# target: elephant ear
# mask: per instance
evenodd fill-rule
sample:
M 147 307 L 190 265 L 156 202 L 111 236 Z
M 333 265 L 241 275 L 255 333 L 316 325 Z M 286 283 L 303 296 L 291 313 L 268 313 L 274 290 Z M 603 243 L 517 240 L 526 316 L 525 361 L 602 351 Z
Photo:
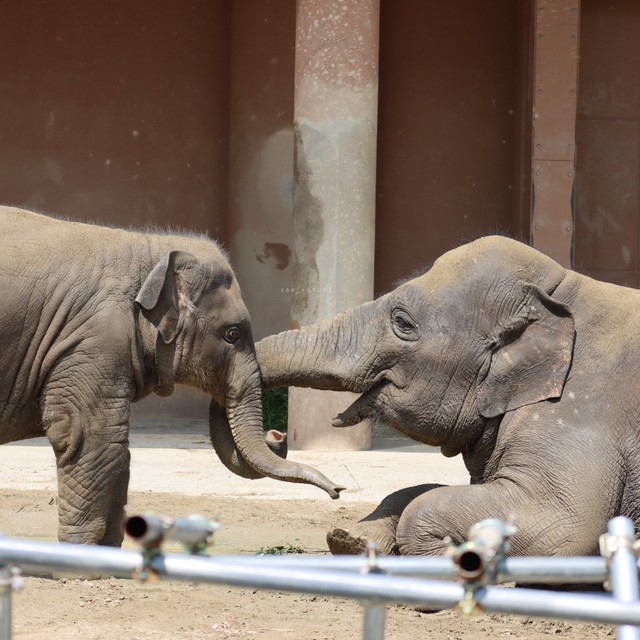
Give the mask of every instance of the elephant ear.
M 186 313 L 193 305 L 189 298 L 186 285 L 185 273 L 189 270 L 199 267 L 197 259 L 191 254 L 178 250 L 170 252 L 155 265 L 143 283 L 135 301 L 140 306 L 142 314 L 155 326 L 162 341 L 166 344 L 172 343 L 184 324 Z
M 554 300 L 535 285 L 523 283 L 524 304 L 520 305 L 518 314 L 510 318 L 493 339 L 493 349 L 487 366 L 481 371 L 478 379 L 477 394 L 478 409 L 485 418 L 492 418 L 523 406 L 541 401 L 560 397 L 571 365 L 575 334 L 573 317 L 568 307 Z

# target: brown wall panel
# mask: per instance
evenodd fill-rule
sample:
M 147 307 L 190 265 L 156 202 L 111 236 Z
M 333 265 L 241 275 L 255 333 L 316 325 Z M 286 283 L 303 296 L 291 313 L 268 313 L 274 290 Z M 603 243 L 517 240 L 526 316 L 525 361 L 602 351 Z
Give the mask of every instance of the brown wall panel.
M 164 0 L 109 0 L 64 0 L 53 2 L 0 0 L 3 43 L 0 53 L 0 201 L 67 215 L 122 224 L 173 224 L 208 230 L 216 236 L 224 236 L 224 214 L 226 207 L 228 44 L 228 3 L 221 0 L 194 0 L 187 3 Z
M 579 113 L 583 117 L 626 117 L 637 118 L 640 108 L 640 3 L 636 0 L 581 0 L 581 25 Z
M 640 4 L 635 0 L 611 0 L 605 3 L 595 0 L 581 0 L 580 66 L 577 135 L 575 268 L 601 279 L 635 287 L 639 285 L 640 251 Z
M 520 108 L 519 77 L 526 65 L 521 65 L 519 42 L 520 5 L 509 0 L 432 2 L 415 0 L 382 1 L 381 16 L 376 265 L 376 290 L 385 291 L 397 280 L 459 243 L 487 233 L 504 232 L 516 235 L 521 226 L 516 214 L 519 186 L 516 133 L 521 124 L 517 116 Z
M 639 188 L 640 133 L 638 121 L 580 119 L 577 126 L 578 155 L 576 197 L 576 207 L 579 214 L 576 218 L 576 244 L 575 265 L 576 269 L 638 271 L 638 217 L 640 210 Z

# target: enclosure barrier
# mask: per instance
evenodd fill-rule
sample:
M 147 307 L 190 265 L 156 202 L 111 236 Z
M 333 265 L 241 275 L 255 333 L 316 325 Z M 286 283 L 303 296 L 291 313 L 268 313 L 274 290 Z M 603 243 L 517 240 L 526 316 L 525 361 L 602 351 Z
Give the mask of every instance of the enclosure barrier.
M 172 530 L 166 518 L 159 528 L 151 516 L 142 516 L 141 528 L 153 523 L 149 530 L 165 533 L 147 538 L 141 552 L 82 545 L 37 542 L 0 537 L 0 640 L 11 639 L 11 589 L 16 580 L 16 567 L 28 571 L 107 575 L 122 578 L 147 578 L 152 575 L 162 578 L 356 599 L 364 606 L 363 640 L 383 639 L 387 604 L 402 603 L 425 608 L 442 609 L 459 605 L 466 614 L 475 609 L 487 612 L 566 619 L 617 625 L 619 640 L 640 640 L 640 605 L 638 601 L 638 562 L 632 522 L 626 518 L 614 518 L 601 540 L 602 557 L 504 558 L 512 530 L 497 520 L 484 521 L 471 529 L 469 542 L 452 548 L 449 558 L 378 557 L 374 546 L 369 547 L 366 556 L 330 557 L 256 556 L 201 556 L 200 544 L 193 542 L 194 529 L 204 532 L 212 524 L 202 519 L 189 519 L 186 536 L 191 554 L 162 553 L 161 545 Z M 513 581 L 521 583 L 606 583 L 613 595 L 554 592 L 521 587 L 505 588 L 493 585 Z

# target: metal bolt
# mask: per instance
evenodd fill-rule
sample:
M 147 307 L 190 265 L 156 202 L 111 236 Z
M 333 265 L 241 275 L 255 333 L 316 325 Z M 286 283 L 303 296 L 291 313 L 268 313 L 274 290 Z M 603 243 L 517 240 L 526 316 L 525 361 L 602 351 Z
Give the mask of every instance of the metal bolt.
M 568 173 L 567 171 L 567 176 L 572 177 L 573 177 L 573 172 L 569 171 Z

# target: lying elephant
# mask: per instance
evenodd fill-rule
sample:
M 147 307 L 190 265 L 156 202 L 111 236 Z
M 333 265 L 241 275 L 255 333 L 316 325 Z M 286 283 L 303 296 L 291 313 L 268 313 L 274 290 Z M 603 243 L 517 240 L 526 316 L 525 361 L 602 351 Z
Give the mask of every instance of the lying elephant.
M 248 316 L 236 279 L 220 248 L 208 238 L 192 235 L 149 234 L 64 221 L 9 207 L 0 207 L 0 444 L 46 434 L 56 454 L 59 496 L 59 539 L 63 541 L 120 545 L 123 535 L 123 519 L 129 476 L 128 436 L 130 404 L 154 392 L 163 397 L 172 394 L 176 382 L 197 387 L 213 396 L 212 404 L 225 406 L 228 436 L 217 449 L 222 458 L 235 452 L 224 452 L 224 442 L 231 440 L 255 475 L 315 484 L 336 498 L 340 489 L 315 470 L 277 457 L 264 443 L 261 407 L 261 385 Z
M 359 552 L 367 540 L 374 540 L 387 553 L 426 555 L 442 553 L 448 536 L 458 545 L 474 523 L 491 517 L 513 522 L 519 529 L 511 544 L 515 555 L 576 555 L 597 553 L 598 538 L 612 516 L 627 515 L 640 525 L 640 398 L 636 381 L 640 363 L 640 291 L 600 282 L 566 269 L 533 248 L 503 237 L 486 237 L 446 253 L 426 273 L 407 282 L 385 296 L 317 324 L 271 336 L 255 344 L 265 387 L 293 385 L 355 392 L 363 395 L 333 421 L 335 427 L 347 427 L 367 418 L 378 419 L 420 442 L 440 447 L 444 456 L 462 455 L 471 477 L 471 486 L 417 486 L 390 495 L 375 512 L 348 531 L 337 529 L 327 535 L 333 553 Z

